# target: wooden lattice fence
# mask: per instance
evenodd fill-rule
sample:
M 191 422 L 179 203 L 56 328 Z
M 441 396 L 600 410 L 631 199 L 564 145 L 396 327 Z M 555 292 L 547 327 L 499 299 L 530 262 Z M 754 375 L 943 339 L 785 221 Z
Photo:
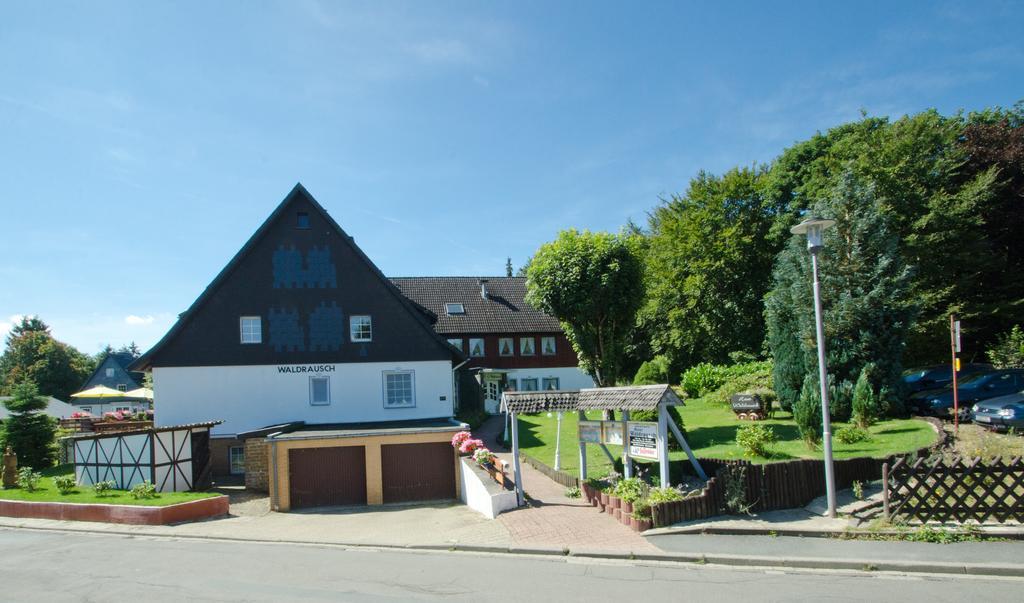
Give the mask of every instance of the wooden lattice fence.
M 887 517 L 896 517 L 921 521 L 963 522 L 969 520 L 983 522 L 993 519 L 1001 523 L 1011 520 L 1024 521 L 1024 463 L 1019 456 L 1006 462 L 1000 458 L 985 464 L 980 458 L 968 459 L 956 458 L 950 461 L 942 459 L 927 460 L 922 458 L 915 460 L 899 459 L 890 466 L 883 467 L 885 512 Z

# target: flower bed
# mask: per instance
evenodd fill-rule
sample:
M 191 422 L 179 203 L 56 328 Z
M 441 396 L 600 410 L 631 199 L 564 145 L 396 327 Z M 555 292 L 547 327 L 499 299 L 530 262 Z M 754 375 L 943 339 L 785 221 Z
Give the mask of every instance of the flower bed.
M 0 515 L 19 518 L 32 518 L 133 524 L 152 525 L 161 525 L 193 521 L 227 515 L 229 507 L 227 496 L 221 495 L 213 497 L 162 506 L 146 506 L 86 503 L 44 502 L 13 500 L 0 500 Z

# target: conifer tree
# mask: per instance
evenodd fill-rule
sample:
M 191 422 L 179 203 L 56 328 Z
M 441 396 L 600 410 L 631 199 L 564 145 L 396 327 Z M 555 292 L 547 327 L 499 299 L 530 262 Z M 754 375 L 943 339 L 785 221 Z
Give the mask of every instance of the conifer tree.
M 18 457 L 19 466 L 39 469 L 51 467 L 54 461 L 54 441 L 56 430 L 55 421 L 43 412 L 47 406 L 47 399 L 40 396 L 36 385 L 30 381 L 21 381 L 12 388 L 12 397 L 3 403 L 11 415 L 3 422 L 3 428 L 0 432 L 0 448 L 4 449 L 10 445 Z

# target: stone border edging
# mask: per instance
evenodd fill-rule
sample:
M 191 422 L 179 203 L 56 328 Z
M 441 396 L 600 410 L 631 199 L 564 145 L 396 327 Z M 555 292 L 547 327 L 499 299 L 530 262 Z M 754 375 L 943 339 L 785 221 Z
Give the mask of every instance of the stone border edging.
M 0 499 L 0 516 L 19 518 L 83 521 L 144 525 L 163 525 L 207 519 L 228 514 L 229 508 L 229 498 L 225 495 L 218 496 L 162 506 L 124 505 L 115 504 L 24 501 Z
M 396 545 L 357 543 L 341 543 L 260 539 L 182 534 L 148 534 L 141 532 L 81 528 L 18 526 L 0 524 L 0 528 L 63 532 L 93 533 L 135 537 L 143 535 L 155 538 L 201 540 L 217 542 L 251 543 L 403 551 L 424 551 L 527 555 L 550 557 L 571 557 L 583 559 L 608 559 L 731 566 L 731 567 L 846 570 L 867 573 L 885 572 L 1008 577 L 1024 578 L 1024 565 L 977 563 L 960 563 L 929 561 L 886 561 L 800 557 L 775 557 L 720 554 L 676 553 L 627 553 L 603 550 L 545 547 L 442 544 Z

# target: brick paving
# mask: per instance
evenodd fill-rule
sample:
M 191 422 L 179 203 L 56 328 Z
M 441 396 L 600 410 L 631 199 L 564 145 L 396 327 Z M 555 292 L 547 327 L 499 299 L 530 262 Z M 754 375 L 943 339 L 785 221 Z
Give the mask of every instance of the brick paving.
M 507 530 L 514 543 L 523 546 L 552 546 L 573 549 L 596 549 L 638 553 L 645 552 L 656 552 L 660 550 L 634 531 L 618 522 L 611 516 L 600 512 L 581 498 L 571 499 L 565 496 L 565 487 L 553 481 L 527 464 L 521 463 L 524 488 L 530 499 L 528 506 L 501 514 L 497 519 Z M 510 464 L 513 456 L 498 443 L 503 427 L 503 417 L 492 417 L 473 432 L 484 441 L 488 447 Z

